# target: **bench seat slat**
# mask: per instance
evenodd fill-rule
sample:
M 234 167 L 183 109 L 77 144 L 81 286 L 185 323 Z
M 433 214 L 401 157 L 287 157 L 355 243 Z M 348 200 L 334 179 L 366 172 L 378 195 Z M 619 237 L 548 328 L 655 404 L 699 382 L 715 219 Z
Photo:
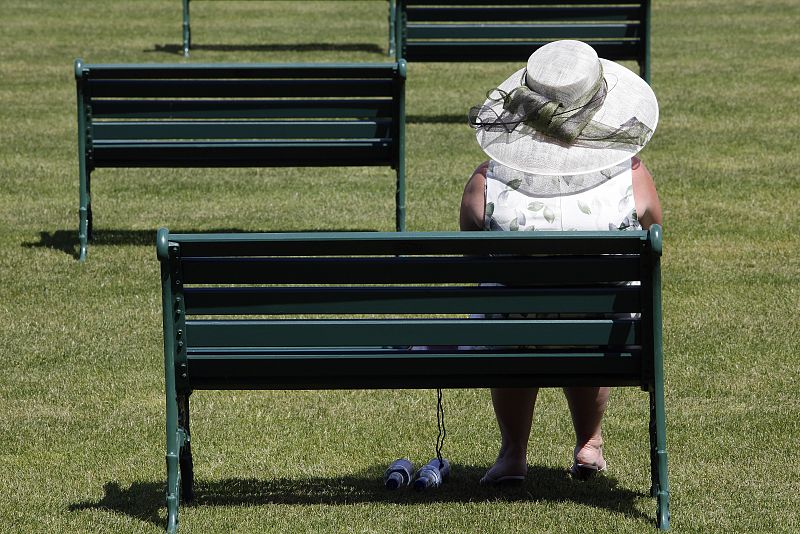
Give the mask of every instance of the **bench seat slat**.
M 593 39 L 628 39 L 637 38 L 639 34 L 639 24 L 617 24 L 613 23 L 599 24 L 494 24 L 490 25 L 476 24 L 407 24 L 407 34 L 409 39 L 424 39 L 467 40 L 476 41 L 486 39 L 533 39 L 537 40 L 570 39 L 589 41 Z M 413 45 L 415 41 L 410 41 L 408 45 Z
M 112 119 L 135 118 L 214 119 L 305 118 L 355 118 L 392 117 L 392 100 L 386 98 L 335 100 L 209 100 L 205 99 L 179 100 L 150 99 L 144 100 L 110 100 L 96 99 L 91 106 L 94 119 Z
M 207 142 L 185 141 L 137 142 L 95 142 L 92 162 L 95 167 L 128 167 L 133 168 L 156 167 L 253 167 L 264 166 L 271 167 L 294 166 L 370 166 L 395 165 L 391 141 L 387 139 L 357 140 L 298 141 L 292 142 L 270 141 L 227 141 Z
M 641 9 L 637 6 L 599 6 L 566 8 L 562 7 L 555 8 L 538 6 L 526 7 L 497 6 L 493 7 L 411 7 L 407 8 L 407 22 L 492 22 L 528 20 L 541 22 L 552 21 L 586 22 L 637 21 L 641 15 Z
M 487 4 L 486 0 L 405 0 L 408 7 L 425 6 L 435 5 L 438 6 L 472 6 L 476 5 L 483 6 Z M 498 5 L 509 6 L 552 6 L 565 7 L 567 10 L 572 8 L 566 0 L 502 0 Z M 576 5 L 585 6 L 634 5 L 639 5 L 639 3 L 628 0 L 580 0 L 573 3 Z
M 491 7 L 411 7 L 407 8 L 407 22 L 479 22 L 506 21 L 510 22 L 522 20 L 549 21 L 555 20 L 562 21 L 635 21 L 641 16 L 641 9 L 637 6 L 626 6 L 581 6 L 577 7 L 563 6 L 554 8 L 538 6 L 524 7 L 497 6 Z
M 310 340 L 317 344 L 327 346 L 459 345 L 522 345 L 623 347 L 640 344 L 639 321 L 626 319 L 584 320 L 580 319 L 568 320 L 485 320 L 481 319 L 457 320 L 440 319 L 434 320 L 370 320 L 186 320 L 186 338 L 192 347 L 291 347 L 308 346 Z
M 570 283 L 574 284 L 639 280 L 641 266 L 638 259 L 621 256 L 606 256 L 602 257 L 568 258 L 557 257 L 544 259 L 527 257 L 473 258 L 468 261 L 455 257 L 315 258 L 247 258 L 234 261 L 213 259 L 186 259 L 183 263 L 184 284 L 214 283 L 237 284 L 337 284 L 448 283 L 469 283 L 492 282 L 512 285 L 530 283 Z
M 491 59 L 497 61 L 520 61 L 524 63 L 534 50 L 552 41 L 544 40 L 527 40 L 525 41 L 487 41 L 475 42 L 419 41 L 407 43 L 407 59 L 421 61 L 474 61 L 477 56 L 483 60 Z M 615 60 L 628 60 L 639 55 L 639 45 L 634 41 L 595 41 L 590 43 L 600 57 Z
M 641 355 L 639 351 L 602 352 L 518 354 L 505 352 L 465 354 L 444 353 L 435 351 L 340 351 L 334 354 L 324 352 L 255 354 L 222 352 L 188 355 L 193 389 L 331 389 L 404 388 L 507 387 L 558 386 L 568 382 L 575 385 L 596 386 L 638 386 L 641 379 Z
M 176 78 L 200 80 L 207 79 L 233 79 L 242 80 L 263 78 L 356 79 L 368 79 L 391 78 L 397 74 L 397 65 L 393 63 L 317 63 L 253 64 L 240 63 L 188 64 L 167 64 L 146 63 L 142 64 L 91 64 L 90 69 L 90 78 L 96 80 L 104 79 L 111 80 L 127 80 L 140 79 L 145 80 L 172 79 Z
M 619 286 L 604 288 L 589 288 L 471 287 L 333 287 L 215 288 L 185 288 L 184 295 L 187 315 L 268 314 L 303 314 L 440 313 L 603 313 L 638 312 L 641 306 L 638 287 Z
M 309 79 L 300 84 L 293 80 L 272 79 L 254 80 L 182 79 L 169 80 L 165 79 L 150 80 L 134 79 L 99 79 L 89 78 L 86 83 L 87 91 L 93 98 L 122 97 L 140 98 L 145 97 L 172 98 L 180 97 L 185 98 L 217 97 L 238 98 L 271 97 L 339 97 L 392 96 L 394 88 L 392 81 L 388 79 L 330 80 Z
M 544 254 L 592 255 L 601 254 L 640 254 L 646 245 L 647 231 L 607 232 L 579 232 L 538 231 L 527 235 L 513 232 L 426 232 L 384 233 L 343 232 L 247 233 L 171 234 L 169 238 L 179 243 L 182 259 L 236 256 L 318 256 L 341 255 L 353 256 L 364 255 L 440 255 L 445 254 L 464 255 Z
M 94 124 L 92 134 L 96 143 L 108 140 L 156 140 L 179 139 L 301 139 L 363 139 L 388 138 L 391 134 L 392 120 L 328 121 L 315 120 L 301 121 L 259 121 L 255 120 L 243 121 L 185 121 L 163 120 L 161 121 L 99 121 Z

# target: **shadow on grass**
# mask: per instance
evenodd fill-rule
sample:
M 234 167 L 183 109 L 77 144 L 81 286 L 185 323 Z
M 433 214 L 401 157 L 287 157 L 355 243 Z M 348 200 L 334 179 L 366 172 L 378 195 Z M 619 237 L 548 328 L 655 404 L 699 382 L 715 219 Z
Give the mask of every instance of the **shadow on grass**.
M 406 123 L 413 124 L 467 124 L 467 113 L 461 114 L 422 115 L 408 115 L 406 119 Z
M 189 504 L 181 504 L 181 508 L 188 506 L 260 506 L 273 504 L 290 505 L 332 505 L 362 503 L 388 503 L 411 506 L 424 503 L 517 502 L 572 502 L 617 513 L 649 524 L 655 520 L 635 508 L 635 500 L 648 495 L 620 487 L 615 477 L 604 476 L 585 482 L 574 482 L 565 470 L 531 465 L 526 483 L 522 486 L 503 488 L 485 488 L 476 484 L 485 471 L 485 467 L 455 465 L 450 480 L 440 488 L 426 492 L 404 491 L 389 492 L 384 489 L 381 482 L 384 466 L 376 466 L 363 472 L 339 478 L 321 477 L 264 480 L 235 478 L 209 481 L 200 479 L 195 481 L 195 500 Z M 98 501 L 82 501 L 69 506 L 70 511 L 97 509 L 125 514 L 134 518 L 161 526 L 165 520 L 161 513 L 165 510 L 165 484 L 161 482 L 136 482 L 124 489 L 114 481 L 104 484 L 105 495 Z
M 155 246 L 157 230 L 98 229 L 93 231 L 93 239 L 89 243 L 89 252 L 94 246 L 115 245 Z M 53 232 L 39 231 L 39 241 L 25 242 L 21 246 L 28 248 L 47 248 L 63 252 L 79 259 L 79 244 L 77 230 L 57 230 Z M 284 229 L 270 230 L 270 232 L 361 232 L 375 231 L 375 229 Z M 246 230 L 235 228 L 219 228 L 217 229 L 203 230 L 202 233 L 242 233 Z M 196 233 L 200 230 L 171 230 L 172 233 Z
M 195 44 L 191 45 L 191 51 L 246 52 L 312 52 L 321 51 L 364 52 L 386 54 L 385 50 L 376 44 L 368 43 L 298 43 L 294 44 Z M 144 49 L 145 53 L 163 53 L 183 56 L 183 46 L 176 44 L 156 44 L 153 49 Z

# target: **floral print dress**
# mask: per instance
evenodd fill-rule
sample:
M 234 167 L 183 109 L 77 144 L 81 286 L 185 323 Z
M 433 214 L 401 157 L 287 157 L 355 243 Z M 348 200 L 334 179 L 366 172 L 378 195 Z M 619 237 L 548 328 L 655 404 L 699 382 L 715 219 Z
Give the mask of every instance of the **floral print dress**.
M 565 231 L 580 230 L 621 231 L 642 229 L 636 213 L 633 195 L 631 160 L 617 166 L 590 175 L 568 176 L 545 176 L 529 174 L 514 170 L 490 160 L 486 175 L 486 197 L 484 230 L 499 231 Z M 535 318 L 550 319 L 583 317 L 582 314 L 566 316 L 561 314 L 535 313 L 519 314 L 470 314 L 470 318 L 513 319 Z M 609 314 L 610 317 L 635 318 L 637 314 Z M 638 281 L 630 281 L 625 285 L 639 285 Z M 492 283 L 481 283 L 486 286 L 499 285 Z
M 553 231 L 586 230 L 640 230 L 641 226 L 637 218 L 633 196 L 631 160 L 620 165 L 591 175 L 567 176 L 542 176 L 519 172 L 490 160 L 486 175 L 486 197 L 484 229 L 496 231 L 524 231 L 547 230 Z

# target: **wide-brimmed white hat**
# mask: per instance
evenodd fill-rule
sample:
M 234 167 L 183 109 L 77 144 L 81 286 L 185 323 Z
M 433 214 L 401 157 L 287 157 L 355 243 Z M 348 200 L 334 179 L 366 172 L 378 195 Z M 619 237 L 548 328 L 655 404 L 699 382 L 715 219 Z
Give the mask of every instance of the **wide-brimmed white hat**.
M 550 43 L 539 48 L 530 57 L 525 68 L 520 69 L 490 92 L 484 104 L 470 109 L 469 123 L 477 130 L 477 141 L 488 156 L 498 163 L 519 171 L 541 175 L 571 175 L 591 173 L 620 164 L 640 151 L 651 137 L 658 121 L 658 103 L 650 86 L 632 71 L 615 62 L 599 58 L 592 47 L 580 41 L 563 40 Z

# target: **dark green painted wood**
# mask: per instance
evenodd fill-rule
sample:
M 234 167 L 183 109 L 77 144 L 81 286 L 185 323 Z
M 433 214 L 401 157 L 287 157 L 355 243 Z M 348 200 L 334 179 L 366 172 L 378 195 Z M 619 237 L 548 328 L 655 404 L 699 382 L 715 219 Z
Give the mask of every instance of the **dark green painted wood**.
M 368 121 L 321 121 L 317 120 L 299 121 L 149 121 L 118 121 L 96 122 L 93 129 L 94 142 L 106 140 L 137 140 L 141 139 L 156 140 L 179 139 L 296 139 L 300 138 L 315 139 L 363 139 L 388 138 L 391 134 L 392 121 L 385 119 Z
M 535 49 L 556 39 L 576 39 L 586 41 L 595 48 L 600 57 L 613 60 L 634 60 L 639 64 L 640 74 L 648 82 L 650 75 L 649 43 L 650 1 L 630 2 L 618 2 L 602 0 L 590 0 L 572 3 L 555 0 L 512 1 L 492 4 L 482 0 L 398 0 L 396 33 L 398 43 L 396 57 L 402 57 L 410 61 L 525 61 Z
M 409 23 L 418 21 L 435 22 L 514 22 L 522 20 L 543 22 L 556 20 L 585 21 L 607 21 L 638 20 L 641 12 L 638 6 L 581 6 L 573 7 L 565 4 L 559 7 L 545 7 L 541 6 L 523 7 L 498 6 L 486 7 L 412 7 L 409 1 L 409 6 L 407 10 L 407 19 Z
M 332 284 L 441 283 L 473 283 L 486 282 L 510 284 L 543 284 L 562 283 L 577 284 L 589 282 L 617 282 L 641 279 L 639 259 L 623 256 L 609 256 L 570 258 L 537 258 L 529 257 L 475 258 L 466 261 L 456 257 L 313 258 L 242 258 L 234 260 L 220 260 L 211 258 L 186 259 L 183 263 L 185 283 L 270 284 L 282 283 L 291 284 L 328 283 Z
M 506 255 L 510 254 L 553 255 L 644 254 L 648 243 L 647 231 L 613 232 L 604 231 L 581 232 L 538 231 L 533 233 L 495 232 L 350 232 L 171 234 L 169 238 L 180 245 L 182 258 L 230 256 L 349 256 L 372 255 Z
M 314 79 L 381 79 L 387 77 L 387 67 L 397 73 L 399 68 L 396 63 L 215 63 L 208 64 L 194 63 L 141 63 L 111 64 L 82 64 L 85 78 L 92 80 L 140 80 L 149 79 L 153 80 L 194 79 L 201 81 L 205 79 L 291 79 L 301 78 Z
M 126 97 L 137 98 L 146 97 L 169 98 L 179 97 L 188 98 L 205 98 L 210 97 L 229 98 L 280 97 L 363 97 L 367 96 L 378 97 L 392 96 L 392 80 L 375 80 L 371 79 L 357 80 L 321 80 L 307 79 L 300 83 L 293 80 L 278 79 L 248 80 L 228 79 L 224 80 L 186 79 L 158 80 L 142 79 L 108 79 L 94 80 L 90 79 L 87 89 L 93 97 Z
M 617 39 L 636 38 L 638 31 L 638 25 L 626 24 L 590 24 L 510 24 L 475 25 L 459 24 L 408 24 L 407 33 L 409 39 L 427 40 L 440 39 L 450 40 L 467 39 L 475 40 L 496 39 L 528 39 L 533 35 L 542 40 L 571 39 L 589 41 L 593 39 Z
M 76 60 L 74 65 L 77 93 L 76 101 L 77 105 L 77 136 L 79 171 L 79 222 L 78 226 L 79 250 L 79 261 L 85 261 L 88 253 L 88 241 L 90 237 L 90 229 L 89 214 L 90 208 L 89 185 L 90 170 L 86 155 L 87 155 L 88 135 L 90 131 L 90 127 L 87 115 L 88 99 L 85 90 L 85 80 L 83 76 L 83 64 L 81 60 Z
M 518 61 L 524 63 L 533 51 L 551 41 L 543 40 L 527 40 L 523 42 L 488 41 L 470 42 L 436 41 L 409 42 L 407 55 L 410 61 L 449 61 L 453 62 L 484 60 L 490 57 L 497 61 Z M 627 60 L 638 54 L 636 42 L 615 42 L 595 41 L 590 43 L 600 57 L 613 60 Z
M 389 388 L 518 387 L 536 383 L 545 386 L 558 386 L 566 382 L 577 385 L 596 385 L 633 386 L 638 384 L 637 372 L 642 362 L 638 353 L 604 353 L 590 352 L 566 355 L 558 353 L 517 354 L 501 352 L 466 356 L 432 351 L 428 353 L 412 352 L 390 355 L 368 352 L 334 355 L 309 353 L 300 359 L 289 353 L 268 355 L 220 354 L 189 355 L 194 389 L 348 389 Z
M 194 389 L 281 389 L 638 386 L 650 392 L 651 486 L 658 503 L 657 526 L 666 530 L 669 520 L 660 285 L 661 228 L 655 224 L 649 232 L 514 232 L 221 234 L 170 234 L 162 228 L 157 237 L 157 255 L 161 260 L 169 414 L 173 397 L 183 398 Z M 562 312 L 558 318 L 494 319 L 467 318 L 478 306 L 497 314 L 533 310 Z M 642 282 L 638 286 L 610 284 L 601 281 L 609 265 Z M 168 450 L 181 450 L 188 434 L 168 416 Z M 497 275 L 518 286 L 463 286 L 464 280 L 487 282 Z M 167 498 L 175 497 L 179 474 L 171 475 Z M 586 312 L 624 314 L 613 318 L 574 316 Z M 346 317 L 299 317 L 295 316 L 329 312 Z M 383 318 L 359 318 L 350 314 L 388 314 Z M 255 287 L 238 286 L 244 280 L 271 285 Z M 368 285 L 383 278 L 389 286 Z
M 108 100 L 98 99 L 93 102 L 92 113 L 94 119 L 162 118 L 185 119 L 247 119 L 270 118 L 360 118 L 392 117 L 392 99 L 386 98 L 381 100 L 371 99 L 324 100 L 320 101 L 298 100 L 240 100 L 223 101 L 217 100 Z
M 380 64 L 178 64 L 87 65 L 78 59 L 75 63 L 78 109 L 79 183 L 79 226 L 80 260 L 85 260 L 92 231 L 90 182 L 94 168 L 133 167 L 290 167 L 383 166 L 395 169 L 395 222 L 397 230 L 405 230 L 405 61 Z
M 190 0 L 182 0 L 183 14 L 182 32 L 183 54 L 186 58 L 189 56 L 191 47 L 191 34 L 190 11 Z M 396 34 L 393 30 L 396 14 L 396 7 L 395 0 L 388 0 L 388 55 L 392 56 L 395 54 L 396 40 Z
M 316 287 L 186 288 L 185 293 L 187 315 L 286 314 L 358 314 L 403 313 L 418 314 L 421 310 L 434 314 L 473 313 L 607 313 L 638 312 L 641 308 L 639 287 L 621 286 L 604 288 L 592 287 L 569 288 L 491 287 Z
M 187 336 L 193 346 L 212 347 L 256 347 L 261 346 L 282 347 L 302 347 L 311 343 L 322 346 L 442 345 L 471 345 L 626 346 L 640 344 L 638 321 L 618 319 L 579 320 L 526 320 L 437 319 L 377 320 L 360 319 L 346 320 L 288 320 L 191 320 L 186 322 Z
M 163 317 L 165 380 L 166 412 L 166 460 L 168 473 L 166 494 L 168 522 L 168 530 L 177 528 L 177 522 L 178 506 L 180 493 L 179 489 L 180 477 L 178 463 L 180 451 L 183 444 L 183 436 L 178 426 L 177 383 L 175 374 L 176 368 L 176 340 L 177 336 L 175 303 L 173 267 L 170 263 L 162 262 L 161 267 L 162 307 Z M 166 235 L 161 235 L 161 248 L 166 246 Z
M 244 141 L 230 142 L 183 142 L 175 141 L 153 142 L 95 143 L 93 161 L 95 167 L 249 167 L 328 166 L 385 166 L 392 158 L 392 145 L 388 140 L 328 141 L 285 142 L 271 141 L 251 142 Z
M 647 285 L 651 292 L 651 305 L 647 311 L 653 313 L 643 313 L 642 317 L 649 322 L 650 335 L 647 340 L 652 342 L 653 366 L 653 377 L 650 383 L 651 411 L 651 422 L 650 426 L 651 442 L 652 481 L 651 492 L 657 499 L 657 526 L 663 530 L 668 530 L 671 522 L 669 507 L 670 495 L 668 476 L 668 459 L 666 441 L 666 420 L 663 342 L 662 329 L 662 307 L 660 258 L 662 253 L 662 234 L 661 227 L 657 225 L 649 232 L 650 249 L 654 252 L 649 256 L 651 276 Z
M 564 0 L 502 0 L 498 5 L 509 6 L 556 6 L 563 7 L 569 11 L 577 7 L 592 6 L 607 6 L 611 5 L 618 6 L 631 6 L 638 5 L 641 3 L 628 0 L 579 0 L 571 3 Z M 486 0 L 404 0 L 409 7 L 418 6 L 428 6 L 432 5 L 445 6 L 477 6 L 486 5 Z
M 642 14 L 641 18 L 642 30 L 642 45 L 639 52 L 638 62 L 640 66 L 640 75 L 649 83 L 651 74 L 650 45 L 651 7 L 651 2 L 648 0 L 642 3 Z

